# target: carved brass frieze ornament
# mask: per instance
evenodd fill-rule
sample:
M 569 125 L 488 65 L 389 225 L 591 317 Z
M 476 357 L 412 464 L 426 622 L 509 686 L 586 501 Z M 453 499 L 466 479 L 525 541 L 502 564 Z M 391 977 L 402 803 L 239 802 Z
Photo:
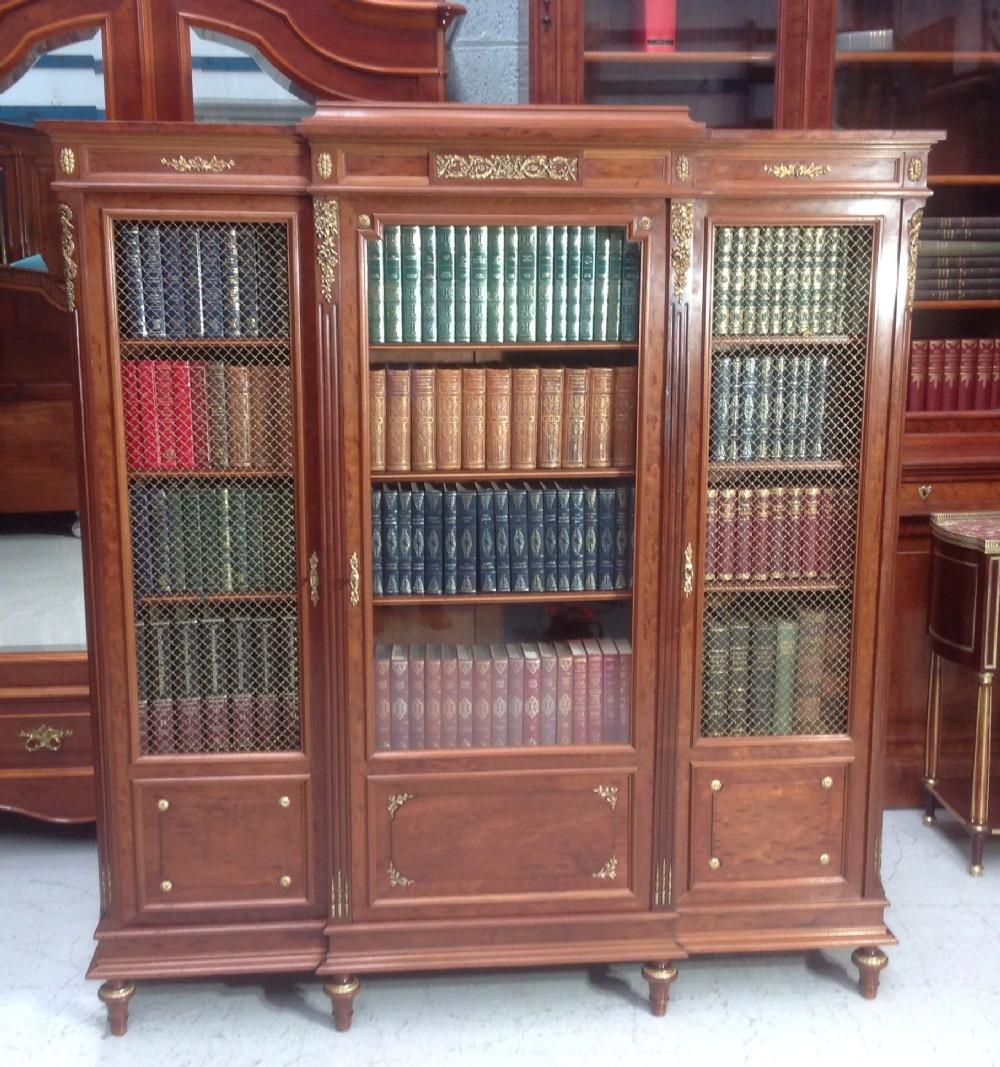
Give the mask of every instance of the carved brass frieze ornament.
M 795 178 L 816 179 L 829 173 L 832 168 L 828 165 L 821 165 L 813 163 L 771 163 L 763 165 L 763 171 L 777 178 Z
M 613 855 L 599 871 L 594 873 L 593 877 L 598 879 L 607 880 L 612 880 L 616 879 L 618 859 L 616 855 Z
M 339 263 L 339 204 L 337 200 L 319 197 L 314 202 L 315 229 L 317 238 L 317 258 L 321 280 L 321 294 L 324 300 L 328 301 L 332 300 L 337 270 Z
M 911 158 L 908 163 L 907 172 L 909 180 L 916 182 L 922 178 L 923 174 L 923 164 L 921 159 L 917 158 Z
M 18 736 L 25 741 L 25 749 L 30 753 L 46 750 L 55 752 L 61 748 L 62 741 L 73 734 L 73 729 L 59 729 L 43 725 L 33 730 L 20 732 Z
M 327 180 L 332 176 L 333 168 L 332 156 L 327 152 L 322 152 L 317 155 L 316 166 L 317 172 L 320 178 Z
M 67 175 L 71 175 L 75 172 L 76 164 L 75 152 L 72 148 L 64 147 L 59 151 L 59 163 L 61 171 Z
M 613 811 L 615 809 L 618 797 L 618 788 L 613 786 L 597 786 L 592 791 L 606 801 L 610 806 Z
M 677 157 L 675 164 L 675 175 L 678 181 L 682 182 L 686 182 L 690 175 L 690 163 L 689 158 L 682 154 Z
M 78 270 L 75 260 L 75 248 L 74 227 L 72 211 L 68 205 L 60 202 L 59 209 L 61 232 L 61 245 L 64 259 L 65 281 L 68 311 L 75 311 L 75 281 L 77 277 Z
M 198 172 L 211 173 L 220 173 L 235 167 L 235 160 L 221 160 L 213 155 L 210 160 L 200 156 L 188 157 L 182 155 L 172 159 L 161 157 L 160 163 L 176 171 L 184 173 Z
M 908 223 L 908 260 L 907 265 L 908 299 L 912 305 L 915 293 L 916 273 L 919 246 L 919 237 L 923 214 L 923 208 L 915 210 Z
M 505 154 L 501 155 L 441 155 L 436 158 L 436 177 L 446 179 L 496 181 L 543 180 L 556 181 L 576 181 L 578 174 L 578 158 L 559 156 Z
M 674 201 L 671 206 L 671 261 L 674 274 L 674 294 L 676 299 L 681 299 L 687 285 L 692 255 L 693 221 L 693 204 Z

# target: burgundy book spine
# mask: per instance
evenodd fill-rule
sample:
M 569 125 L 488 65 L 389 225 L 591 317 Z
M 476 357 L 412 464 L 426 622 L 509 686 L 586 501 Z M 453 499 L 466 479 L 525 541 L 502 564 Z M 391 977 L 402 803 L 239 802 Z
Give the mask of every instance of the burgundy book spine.
M 376 751 L 391 750 L 391 698 L 390 683 L 391 667 L 390 663 L 391 647 L 387 645 L 376 646 L 374 688 L 374 738 Z
M 772 490 L 768 488 L 759 488 L 754 491 L 752 521 L 752 580 L 757 581 L 767 581 L 770 577 L 771 548 L 768 540 L 770 533 L 770 514 Z
M 960 354 L 959 373 L 957 393 L 957 409 L 963 411 L 974 410 L 975 406 L 977 361 L 978 357 L 978 338 L 961 338 L 960 343 Z
M 424 726 L 424 744 L 427 749 L 439 749 L 442 745 L 442 713 L 443 699 L 442 676 L 443 668 L 441 644 L 429 644 L 426 646 L 424 675 L 425 687 Z
M 573 682 L 572 711 L 573 729 L 572 736 L 574 744 L 585 744 L 588 738 L 587 699 L 587 652 L 582 640 L 572 639 L 568 643 L 573 659 Z
M 491 646 L 492 678 L 491 723 L 490 743 L 491 747 L 503 747 L 507 746 L 509 687 L 509 663 L 505 644 L 496 643 Z
M 992 391 L 994 376 L 994 362 L 996 354 L 996 341 L 992 338 L 979 338 L 977 342 L 976 363 L 973 405 L 975 410 L 987 410 L 991 407 Z
M 786 528 L 788 535 L 784 545 L 783 568 L 787 579 L 798 579 L 802 577 L 802 537 L 803 491 L 801 487 L 787 487 L 786 506 Z
M 819 576 L 820 501 L 822 492 L 818 486 L 804 487 L 803 494 L 801 516 L 801 573 L 803 578 L 814 579 Z
M 540 743 L 544 745 L 556 744 L 556 713 L 558 697 L 557 686 L 557 660 L 554 645 L 548 642 L 539 642 L 539 651 L 541 662 L 540 701 Z
M 409 648 L 409 697 L 408 701 L 409 723 L 409 748 L 412 750 L 425 748 L 425 702 L 426 698 L 425 683 L 425 650 L 423 645 L 411 644 Z
M 587 743 L 601 743 L 603 739 L 603 705 L 604 701 L 602 655 L 597 639 L 589 638 L 584 641 L 587 668 L 586 679 Z
M 573 655 L 567 642 L 557 642 L 555 646 L 557 661 L 557 699 L 556 722 L 556 744 L 570 744 L 574 742 L 573 727 Z
M 390 730 L 390 746 L 392 750 L 406 750 L 409 746 L 409 677 L 408 646 L 397 644 L 392 646 L 390 686 L 391 711 Z
M 620 743 L 627 744 L 630 740 L 632 701 L 632 645 L 627 639 L 615 639 L 619 657 L 619 721 L 618 738 Z
M 443 648 L 441 655 L 441 748 L 458 748 L 459 664 L 457 646 L 448 645 Z
M 541 659 L 538 645 L 533 643 L 523 644 L 524 656 L 524 702 L 523 737 L 525 745 L 538 745 L 540 741 L 541 695 Z
M 472 748 L 489 747 L 491 740 L 492 690 L 492 665 L 489 645 L 475 645 L 473 651 L 473 705 L 472 728 Z
M 786 488 L 783 486 L 773 487 L 771 492 L 767 541 L 769 548 L 769 563 L 768 567 L 770 579 L 780 581 L 786 577 L 784 565 L 785 545 L 787 538 L 787 511 Z
M 943 376 L 941 410 L 951 411 L 958 409 L 961 350 L 961 343 L 959 338 L 947 338 L 944 342 Z
M 908 390 L 907 397 L 907 411 L 920 412 L 925 410 L 927 398 L 928 348 L 929 342 L 924 339 L 918 339 L 911 342 Z
M 736 490 L 732 488 L 724 488 L 719 491 L 718 524 L 718 544 L 716 572 L 717 580 L 732 581 L 736 572 L 736 533 L 737 497 Z
M 511 746 L 521 746 L 524 742 L 523 728 L 524 718 L 524 676 L 525 660 L 522 646 L 516 643 L 509 643 L 507 647 L 508 669 L 508 693 L 507 744 Z
M 615 641 L 611 638 L 601 638 L 599 642 L 601 659 L 602 679 L 602 739 L 604 743 L 615 743 L 620 740 L 619 733 L 620 711 L 619 707 L 620 695 L 620 663 Z
M 928 346 L 928 358 L 926 400 L 925 410 L 930 412 L 943 410 L 945 340 L 940 338 L 929 339 Z

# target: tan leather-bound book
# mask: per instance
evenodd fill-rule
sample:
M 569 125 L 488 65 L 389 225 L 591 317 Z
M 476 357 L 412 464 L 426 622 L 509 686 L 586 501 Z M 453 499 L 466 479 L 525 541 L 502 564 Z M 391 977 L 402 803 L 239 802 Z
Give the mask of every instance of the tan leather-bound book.
M 562 418 L 562 467 L 574 468 L 586 466 L 587 448 L 589 368 L 566 367 L 564 373 L 563 407 Z
M 267 468 L 271 461 L 269 442 L 271 431 L 269 423 L 269 416 L 272 368 L 266 365 L 249 367 L 249 439 L 250 465 L 254 468 Z
M 455 470 L 461 467 L 462 368 L 440 366 L 435 369 L 436 458 L 438 470 Z
M 539 406 L 537 464 L 539 468 L 557 468 L 561 466 L 562 458 L 562 419 L 564 372 L 562 367 L 541 367 L 539 375 Z
M 435 371 L 433 367 L 419 367 L 411 369 L 411 439 L 412 445 L 411 464 L 412 470 L 431 471 L 436 469 Z
M 371 471 L 385 471 L 386 465 L 386 368 L 371 368 L 369 372 L 369 462 Z
M 291 368 L 287 365 L 279 365 L 272 368 L 270 399 L 272 434 L 271 445 L 272 461 L 277 469 L 291 470 L 294 448 L 291 383 Z
M 515 367 L 512 376 L 512 405 L 510 466 L 515 469 L 535 469 L 538 465 L 538 450 L 539 383 L 540 369 L 536 367 Z
M 386 469 L 390 471 L 409 471 L 411 467 L 411 413 L 410 368 L 388 368 L 386 372 Z
M 226 404 L 229 453 L 229 465 L 233 468 L 249 468 L 251 463 L 250 426 L 250 368 L 242 365 L 227 365 L 225 370 L 226 386 Z
M 616 366 L 614 373 L 612 408 L 612 466 L 617 469 L 629 469 L 635 467 L 637 426 L 637 392 L 638 368 L 634 365 Z
M 588 405 L 586 439 L 586 463 L 587 467 L 602 468 L 611 467 L 612 458 L 612 410 L 614 369 L 610 367 L 595 367 L 589 369 L 588 392 Z
M 512 372 L 509 367 L 490 366 L 486 370 L 486 433 L 485 452 L 486 468 L 490 470 L 504 470 L 510 468 L 511 457 Z
M 485 469 L 486 368 L 482 366 L 462 367 L 462 414 L 461 418 L 462 468 L 470 470 Z

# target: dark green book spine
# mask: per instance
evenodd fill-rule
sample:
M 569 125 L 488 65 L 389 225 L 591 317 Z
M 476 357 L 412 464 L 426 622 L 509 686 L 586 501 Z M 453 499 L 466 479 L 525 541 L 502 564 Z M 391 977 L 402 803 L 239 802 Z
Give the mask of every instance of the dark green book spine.
M 554 484 L 546 483 L 543 488 L 543 519 L 544 541 L 543 554 L 545 573 L 545 591 L 550 592 L 558 591 L 559 531 L 559 512 L 557 488 Z
M 201 511 L 202 490 L 195 486 L 191 486 L 184 492 L 182 502 L 184 530 L 184 547 L 187 575 L 187 589 L 194 593 L 205 593 L 204 579 L 203 542 Z
M 167 551 L 169 562 L 170 585 L 173 592 L 185 592 L 191 589 L 186 565 L 186 549 L 184 505 L 184 499 L 188 489 L 177 485 L 171 485 L 166 489 Z
M 246 489 L 240 485 L 233 485 L 229 490 L 230 537 L 232 558 L 232 571 L 233 591 L 244 592 L 249 589 L 248 566 L 248 547 Z
M 569 487 L 558 485 L 556 489 L 557 501 L 557 555 L 557 591 L 571 591 L 572 545 L 572 525 L 571 496 Z
M 712 295 L 713 303 L 713 333 L 718 336 L 725 336 L 731 333 L 731 298 L 733 267 L 733 229 L 729 227 L 715 227 L 714 232 L 714 262 Z
M 129 511 L 134 593 L 141 595 L 153 592 L 148 497 L 147 489 L 142 485 L 129 487 Z
M 489 250 L 489 227 L 485 225 L 472 225 L 470 229 L 470 341 L 475 342 L 486 342 L 488 338 L 488 326 Z
M 403 341 L 403 303 L 401 227 L 395 223 L 384 226 L 382 241 L 383 246 L 382 265 L 384 300 L 384 342 L 389 343 L 398 343 Z
M 424 574 L 425 590 L 427 594 L 438 595 L 444 591 L 444 552 L 443 491 L 441 487 L 428 482 L 424 487 Z
M 420 283 L 421 293 L 420 300 L 421 318 L 420 339 L 424 342 L 434 342 L 438 341 L 437 324 L 437 287 L 438 281 L 436 228 L 432 225 L 423 225 L 419 227 L 420 247 Z
M 781 451 L 782 458 L 796 458 L 796 446 L 795 431 L 799 421 L 798 416 L 800 398 L 801 356 L 790 356 L 786 359 L 784 383 L 784 403 L 783 407 Z
M 400 591 L 399 570 L 399 492 L 397 486 L 385 485 L 382 489 L 382 541 L 383 563 L 383 586 L 385 595 L 398 595 Z
M 728 622 L 713 619 L 708 621 L 705 628 L 705 634 L 701 731 L 703 736 L 723 736 L 726 730 L 728 695 L 730 648 L 730 628 Z
M 383 490 L 381 486 L 373 486 L 370 493 L 371 507 L 371 547 L 372 569 L 371 587 L 373 596 L 382 595 L 384 591 L 382 545 L 382 526 L 383 522 L 382 505 Z
M 479 592 L 488 593 L 497 592 L 497 574 L 494 517 L 494 496 L 492 486 L 477 484 L 478 544 L 478 560 Z
M 792 431 L 793 435 L 793 456 L 798 459 L 807 456 L 807 443 L 810 412 L 813 395 L 812 373 L 813 359 L 808 355 L 804 355 L 798 358 L 799 366 L 796 394 L 796 413 Z
M 455 486 L 447 485 L 442 489 L 442 577 L 443 583 L 442 590 L 444 594 L 453 594 L 458 592 L 457 566 L 458 554 L 457 514 L 457 491 Z
M 403 595 L 413 594 L 412 577 L 413 545 L 412 538 L 412 490 L 408 484 L 401 484 L 398 491 L 398 545 L 399 567 L 399 592 Z
M 762 460 L 769 458 L 772 417 L 771 405 L 774 392 L 774 356 L 767 354 L 757 357 L 757 375 L 752 432 L 752 453 L 754 459 Z
M 775 674 L 776 640 L 776 625 L 775 621 L 758 619 L 754 623 L 751 634 L 752 646 L 750 670 L 748 732 L 756 735 L 769 734 L 773 721 L 773 705 Z
M 595 341 L 608 341 L 608 311 L 610 284 L 611 227 L 605 226 L 597 226 L 595 236 L 594 301 L 592 336 Z
M 402 341 L 410 343 L 421 341 L 422 316 L 421 303 L 421 262 L 420 229 L 415 225 L 403 225 L 401 229 Z
M 615 488 L 608 486 L 603 486 L 598 489 L 597 544 L 597 589 L 604 591 L 614 590 L 615 586 L 614 580 L 615 568 L 615 515 L 616 499 Z
M 553 284 L 552 341 L 563 341 L 567 340 L 567 307 L 568 293 L 567 280 L 568 226 L 556 224 L 553 228 Z
M 618 341 L 621 336 L 621 292 L 624 240 L 624 230 L 620 227 L 608 227 L 608 271 L 606 327 L 605 340 Z
M 491 489 L 493 507 L 496 588 L 498 592 L 510 592 L 512 588 L 512 575 L 510 533 L 509 493 L 506 485 L 492 482 Z
M 217 514 L 218 558 L 218 588 L 223 592 L 233 592 L 233 561 L 230 501 L 230 490 L 228 486 L 222 486 L 215 489 L 215 505 Z
M 199 497 L 199 527 L 201 543 L 201 590 L 206 593 L 218 592 L 219 588 L 219 551 L 218 510 L 215 499 L 215 489 L 206 487 L 200 487 L 192 490 Z
M 818 353 L 812 357 L 809 407 L 806 421 L 805 444 L 805 457 L 817 459 L 824 457 L 824 432 L 826 399 L 829 370 L 829 356 L 825 353 Z
M 487 287 L 486 304 L 487 338 L 489 342 L 503 342 L 505 338 L 504 332 L 505 310 L 505 276 L 504 267 L 505 245 L 505 227 L 491 224 L 487 229 Z
M 578 225 L 567 226 L 566 283 L 567 294 L 566 341 L 577 341 L 581 339 L 580 328 L 581 264 L 582 246 L 582 227 Z
M 454 273 L 455 289 L 454 310 L 455 328 L 454 340 L 458 343 L 467 343 L 471 340 L 470 327 L 471 283 L 471 234 L 469 225 L 456 225 L 454 229 L 455 237 Z
M 476 488 L 467 486 L 459 486 L 457 490 L 456 541 L 457 569 L 457 592 L 462 593 L 473 593 L 477 592 L 478 558 L 477 549 L 479 538 Z
M 517 335 L 517 342 L 533 342 L 536 338 L 537 260 L 537 231 L 535 226 L 523 225 L 518 227 Z
M 730 628 L 730 666 L 727 733 L 731 735 L 743 735 L 747 734 L 750 675 L 750 622 L 744 618 L 732 621 Z
M 768 458 L 779 459 L 783 457 L 784 451 L 786 410 L 785 397 L 788 375 L 788 366 L 789 358 L 784 355 L 775 355 L 773 359 L 773 364 L 769 422 L 768 431 Z
M 583 588 L 588 591 L 597 590 L 598 558 L 598 488 L 593 486 L 583 487 Z
M 436 299 L 437 321 L 437 341 L 444 343 L 455 341 L 455 226 L 442 224 L 433 227 L 435 231 L 437 286 Z
M 536 340 L 541 341 L 552 341 L 554 336 L 553 318 L 554 314 L 554 227 L 550 225 L 537 226 L 536 314 Z
M 366 266 L 368 329 L 369 342 L 373 344 L 384 344 L 385 338 L 383 271 L 382 255 L 384 242 L 370 239 L 365 242 L 366 246 Z
M 509 519 L 509 539 L 511 586 L 512 592 L 528 592 L 530 587 L 528 534 L 528 491 L 525 487 L 507 484 Z
M 148 488 L 147 493 L 151 588 L 154 593 L 168 593 L 173 591 L 171 569 L 168 509 L 166 491 L 162 486 L 153 485 Z
M 248 588 L 253 591 L 260 591 L 266 589 L 265 564 L 266 548 L 264 534 L 264 495 L 262 487 L 251 484 L 246 487 L 247 558 L 247 574 Z
M 758 374 L 758 362 L 756 356 L 744 356 L 738 361 L 740 380 L 737 437 L 737 458 L 744 461 L 753 460 L 755 451 L 755 420 L 757 400 Z
M 426 591 L 425 564 L 425 540 L 426 536 L 425 519 L 425 493 L 422 486 L 414 485 L 411 491 L 411 587 L 414 595 L 423 595 Z
M 545 517 L 543 491 L 541 487 L 531 485 L 526 489 L 527 551 L 528 587 L 530 592 L 542 592 L 546 590 L 545 551 Z
M 519 252 L 518 235 L 518 227 L 513 225 L 504 225 L 504 236 L 503 282 L 504 294 L 503 321 L 503 340 L 509 342 L 517 341 L 518 307 L 518 256 Z
M 731 356 L 715 355 L 712 360 L 711 410 L 709 448 L 711 461 L 722 461 L 727 458 L 730 434 L 734 419 L 730 408 L 732 393 L 733 360 Z
M 626 241 L 623 247 L 620 309 L 621 321 L 620 336 L 622 341 L 636 341 L 639 335 L 639 323 L 641 280 L 641 247 L 637 242 Z
M 777 735 L 792 734 L 793 726 L 794 690 L 798 639 L 798 622 L 793 619 L 778 619 L 776 624 L 775 678 L 774 689 L 772 734 Z
M 594 339 L 594 321 L 596 270 L 596 226 L 582 226 L 581 231 L 579 324 L 579 341 L 589 341 Z

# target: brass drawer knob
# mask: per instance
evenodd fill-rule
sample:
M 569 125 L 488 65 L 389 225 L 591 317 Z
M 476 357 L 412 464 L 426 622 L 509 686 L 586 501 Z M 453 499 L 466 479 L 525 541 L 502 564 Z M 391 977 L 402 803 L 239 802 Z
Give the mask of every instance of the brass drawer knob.
M 710 784 L 710 789 L 714 792 L 718 792 L 722 790 L 723 786 L 721 780 L 717 779 L 713 779 Z
M 819 858 L 820 864 L 824 866 L 829 865 L 830 861 L 830 857 L 828 853 L 823 853 Z
M 171 892 L 173 888 L 173 884 L 172 881 L 166 879 L 160 882 L 160 887 L 161 891 L 165 892 Z
M 279 807 L 286 809 L 290 806 L 291 802 L 289 796 L 281 796 L 278 801 Z
M 292 877 L 286 874 L 279 878 L 279 885 L 283 888 L 287 888 L 291 886 L 292 882 Z
M 826 775 L 821 781 L 821 787 L 826 790 L 832 789 L 834 783 L 832 777 Z
M 918 487 L 917 492 L 921 500 L 927 500 L 933 491 L 933 486 L 930 484 L 923 484 Z
M 709 861 L 709 868 L 713 870 L 718 870 L 721 866 L 721 861 L 716 857 L 712 857 Z
M 169 809 L 170 805 L 168 800 L 164 799 L 160 799 L 157 803 L 157 808 L 159 812 L 165 812 Z

